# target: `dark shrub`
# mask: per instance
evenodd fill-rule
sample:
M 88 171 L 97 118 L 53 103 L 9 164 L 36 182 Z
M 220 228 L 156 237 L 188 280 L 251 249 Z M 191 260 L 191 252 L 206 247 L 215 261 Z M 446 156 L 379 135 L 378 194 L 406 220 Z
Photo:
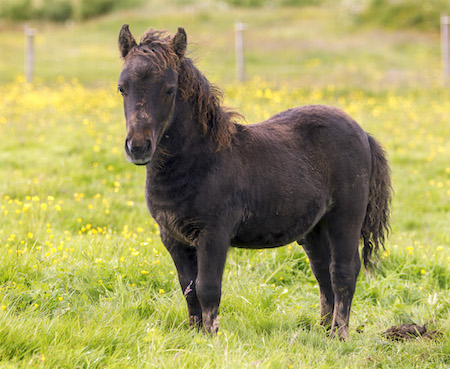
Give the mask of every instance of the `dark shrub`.
M 19 21 L 31 19 L 32 17 L 32 5 L 31 0 L 2 0 L 0 3 L 0 18 Z
M 69 20 L 73 17 L 73 10 L 72 3 L 68 0 L 44 0 L 43 4 L 37 9 L 35 13 L 37 18 L 49 20 L 53 21 L 62 22 Z

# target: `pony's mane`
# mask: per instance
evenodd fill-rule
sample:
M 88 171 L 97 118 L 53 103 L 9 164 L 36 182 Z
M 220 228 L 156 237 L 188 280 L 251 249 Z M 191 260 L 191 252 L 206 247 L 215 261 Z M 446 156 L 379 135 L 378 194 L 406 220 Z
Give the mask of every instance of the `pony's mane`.
M 209 131 L 219 150 L 229 146 L 236 131 L 235 121 L 242 115 L 222 106 L 223 94 L 222 90 L 210 83 L 204 75 L 196 68 L 191 59 L 183 58 L 179 71 L 179 89 L 184 100 L 190 99 L 194 105 L 194 114 L 201 126 L 204 136 Z
M 162 72 L 168 68 L 176 70 L 179 76 L 179 81 L 178 86 L 180 95 L 183 100 L 192 102 L 194 118 L 198 120 L 203 135 L 210 134 L 215 143 L 218 151 L 219 150 L 229 147 L 236 129 L 235 123 L 241 115 L 222 106 L 223 92 L 218 88 L 209 82 L 205 76 L 197 69 L 191 59 L 186 57 L 179 58 L 172 47 L 172 41 L 173 37 L 167 35 L 166 31 L 155 30 L 151 28 L 145 32 L 140 41 L 140 44 L 131 50 L 130 55 L 136 55 L 145 56 L 151 60 L 157 71 Z

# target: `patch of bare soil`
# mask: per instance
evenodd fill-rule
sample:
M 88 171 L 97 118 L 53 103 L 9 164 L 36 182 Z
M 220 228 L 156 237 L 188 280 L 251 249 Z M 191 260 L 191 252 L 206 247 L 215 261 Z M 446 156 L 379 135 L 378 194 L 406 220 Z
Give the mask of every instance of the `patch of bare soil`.
M 432 331 L 428 331 L 425 325 L 421 326 L 414 324 L 404 324 L 397 326 L 393 326 L 386 331 L 381 334 L 386 338 L 396 341 L 399 341 L 420 338 L 424 338 L 433 339 L 439 338 L 442 334 L 436 330 Z

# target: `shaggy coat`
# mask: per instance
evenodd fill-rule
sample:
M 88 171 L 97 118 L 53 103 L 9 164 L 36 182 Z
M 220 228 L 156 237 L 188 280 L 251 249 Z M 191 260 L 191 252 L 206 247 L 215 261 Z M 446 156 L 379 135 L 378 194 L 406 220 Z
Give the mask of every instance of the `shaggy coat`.
M 186 55 L 186 34 L 181 27 L 173 37 L 151 29 L 146 32 L 138 45 L 125 24 L 119 34 L 119 46 L 124 62 L 118 88 L 123 95 L 127 132 L 124 148 L 128 160 L 134 164 L 146 166 L 146 201 L 151 214 L 160 227 L 162 241 L 172 257 L 178 272 L 180 284 L 187 301 L 190 325 L 202 326 L 205 331 L 212 333 L 217 331 L 223 269 L 229 247 L 266 248 L 282 246 L 295 241 L 303 245 L 320 288 L 321 314 L 323 324 L 331 327 L 331 336 L 337 332 L 340 339 L 347 340 L 350 308 L 360 267 L 359 243 L 362 239 L 364 264 L 369 265 L 371 254 L 382 246 L 388 232 L 389 204 L 391 196 L 390 172 L 383 150 L 374 138 L 369 135 L 349 116 L 337 108 L 319 105 L 298 107 L 282 112 L 259 124 L 241 125 L 235 122 L 239 115 L 221 106 L 221 92 L 210 84 Z

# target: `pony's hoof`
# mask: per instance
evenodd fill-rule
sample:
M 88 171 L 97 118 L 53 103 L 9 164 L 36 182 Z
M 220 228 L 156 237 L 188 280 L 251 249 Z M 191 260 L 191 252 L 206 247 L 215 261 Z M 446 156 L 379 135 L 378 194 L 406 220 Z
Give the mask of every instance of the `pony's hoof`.
M 337 327 L 333 327 L 329 335 L 330 339 L 334 339 L 337 331 L 337 335 L 340 341 L 343 342 L 348 341 L 349 338 L 348 329 L 347 327 L 342 327 L 338 329 Z
M 203 328 L 202 327 L 202 321 L 201 317 L 200 317 L 196 315 L 190 315 L 189 318 L 189 326 L 192 327 L 199 329 Z
M 219 319 L 216 315 L 216 317 L 212 319 L 208 319 L 208 321 L 205 321 L 205 319 L 203 319 L 203 332 L 207 334 L 213 335 L 217 334 L 219 327 Z

